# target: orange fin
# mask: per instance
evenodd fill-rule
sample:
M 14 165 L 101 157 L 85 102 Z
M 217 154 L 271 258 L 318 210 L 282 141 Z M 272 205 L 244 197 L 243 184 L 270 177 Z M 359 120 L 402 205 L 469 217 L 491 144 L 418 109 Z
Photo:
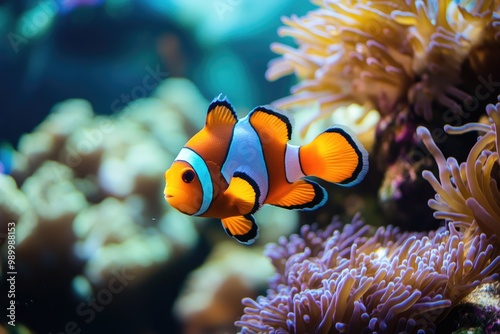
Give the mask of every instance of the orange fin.
M 210 105 L 208 109 L 206 121 L 206 128 L 209 129 L 215 126 L 222 125 L 234 125 L 238 122 L 237 116 L 232 106 L 225 96 L 221 94 L 213 100 Z
M 231 217 L 222 219 L 222 224 L 225 230 L 228 235 L 235 238 L 241 243 L 249 245 L 255 242 L 258 237 L 258 227 L 253 216 L 250 214 L 246 214 L 248 215 Z
M 258 210 L 259 204 L 260 190 L 256 182 L 247 175 L 247 174 L 240 172 L 236 172 L 233 176 L 225 193 L 230 199 L 237 208 L 242 215 L 249 214 L 253 213 Z
M 368 170 L 368 153 L 350 130 L 342 126 L 336 126 L 328 129 L 319 135 L 310 143 L 300 148 L 300 164 L 304 173 L 309 176 L 316 176 L 327 181 L 335 183 L 344 186 L 351 186 L 360 182 L 364 177 Z
M 267 129 L 269 129 L 269 135 L 275 136 L 279 142 L 283 142 L 285 143 L 290 140 L 292 133 L 292 119 L 282 111 L 278 111 L 270 106 L 260 106 L 253 109 L 249 114 L 249 118 L 250 122 L 257 132 L 261 133 Z M 261 141 L 263 139 L 261 135 Z
M 310 180 L 306 180 L 302 179 L 297 181 L 290 185 L 287 193 L 278 200 L 278 202 L 268 203 L 272 205 L 282 207 L 287 209 L 310 210 L 314 210 L 324 205 L 328 197 L 325 189 L 315 182 Z

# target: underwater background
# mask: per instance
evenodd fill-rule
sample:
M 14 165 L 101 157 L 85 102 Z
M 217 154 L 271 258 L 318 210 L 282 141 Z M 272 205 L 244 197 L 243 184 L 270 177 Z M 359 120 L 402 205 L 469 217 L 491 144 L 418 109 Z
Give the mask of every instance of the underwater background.
M 320 0 L 307 1 L 181 0 L 0 0 L 0 180 L 1 314 L 0 333 L 256 333 L 267 332 L 312 333 L 500 333 L 500 254 L 497 237 L 500 233 L 499 147 L 500 143 L 500 1 L 402 1 Z M 196 218 L 179 213 L 164 201 L 164 173 L 186 141 L 204 125 L 207 106 L 218 93 L 226 94 L 241 118 L 257 105 L 271 104 L 290 111 L 295 118 L 293 144 L 307 143 L 334 122 L 350 127 L 370 153 L 370 171 L 363 182 L 349 189 L 319 181 L 330 193 L 327 204 L 314 212 L 290 211 L 268 205 L 256 214 L 261 236 L 253 246 L 243 246 L 227 236 L 216 219 Z M 14 300 L 15 313 L 8 309 Z

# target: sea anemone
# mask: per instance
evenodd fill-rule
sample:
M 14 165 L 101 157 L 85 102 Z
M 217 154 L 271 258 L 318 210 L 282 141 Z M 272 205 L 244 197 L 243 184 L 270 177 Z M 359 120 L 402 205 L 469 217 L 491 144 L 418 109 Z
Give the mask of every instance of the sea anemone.
M 457 113 L 461 112 L 461 106 L 456 100 L 463 101 L 471 96 L 459 87 L 462 80 L 462 66 L 468 58 L 486 59 L 474 53 L 482 46 L 500 37 L 500 1 L 440 0 L 396 1 L 328 0 L 311 0 L 319 8 L 300 18 L 296 16 L 282 19 L 286 26 L 279 29 L 279 35 L 293 37 L 299 48 L 295 48 L 279 43 L 272 44 L 271 49 L 282 57 L 271 61 L 266 76 L 270 81 L 294 73 L 301 81 L 291 89 L 292 95 L 274 102 L 278 107 L 287 108 L 291 106 L 319 102 L 319 112 L 312 120 L 328 117 L 336 108 L 354 103 L 376 109 L 385 116 L 410 104 L 415 112 L 429 121 L 432 117 L 431 104 L 435 102 Z
M 356 215 L 351 223 L 343 227 L 337 222 L 329 225 L 323 232 L 306 225 L 301 230 L 300 235 L 292 235 L 289 239 L 281 238 L 278 244 L 268 246 L 266 252 L 276 269 L 276 275 L 271 279 L 267 296 L 260 296 L 255 300 L 244 298 L 245 313 L 235 325 L 241 327 L 241 333 L 283 332 L 292 333 L 316 332 L 321 333 L 394 333 L 404 331 L 410 333 L 422 333 L 433 332 L 436 322 L 454 305 L 481 283 L 491 282 L 499 276 L 495 273 L 500 264 L 500 257 L 492 258 L 494 237 L 477 232 L 477 227 L 469 226 L 469 234 L 461 234 L 451 222 L 448 226 L 427 234 L 402 232 L 392 227 L 381 227 L 372 235 L 368 227 Z
M 392 333 L 396 332 L 419 333 L 434 333 L 436 323 L 478 286 L 496 280 L 500 266 L 500 257 L 496 241 L 500 231 L 500 192 L 498 188 L 498 174 L 500 134 L 496 131 L 500 125 L 500 103 L 486 106 L 487 123 L 469 123 L 460 127 L 444 126 L 449 135 L 477 131 L 482 134 L 471 149 L 466 162 L 459 164 L 455 158 L 446 159 L 425 127 L 418 127 L 417 133 L 436 161 L 439 169 L 439 180 L 429 171 L 423 171 L 423 178 L 429 182 L 436 192 L 435 198 L 429 201 L 435 217 L 446 221 L 445 226 L 428 233 L 402 232 L 390 226 L 380 228 L 372 235 L 369 228 L 356 215 L 351 224 L 343 227 L 337 223 L 332 224 L 323 231 L 304 225 L 299 236 L 295 234 L 288 239 L 281 238 L 278 245 L 269 245 L 266 251 L 276 269 L 276 274 L 270 281 L 267 296 L 260 296 L 255 300 L 244 298 L 245 314 L 235 324 L 241 327 L 241 333 L 279 332 L 298 333 L 307 332 L 330 333 Z
M 435 210 L 434 217 L 455 222 L 455 226 L 466 229 L 475 221 L 483 232 L 489 235 L 500 235 L 500 192 L 498 186 L 498 180 L 500 133 L 497 131 L 500 127 L 500 103 L 487 105 L 486 110 L 489 117 L 488 124 L 470 123 L 460 127 L 445 126 L 445 131 L 450 134 L 455 134 L 473 131 L 478 131 L 482 134 L 470 151 L 466 161 L 460 164 L 452 157 L 446 159 L 433 140 L 428 130 L 423 127 L 418 127 L 417 132 L 436 161 L 439 169 L 439 182 L 430 171 L 424 171 L 423 176 L 433 187 L 437 194 L 434 199 L 429 200 L 429 206 Z

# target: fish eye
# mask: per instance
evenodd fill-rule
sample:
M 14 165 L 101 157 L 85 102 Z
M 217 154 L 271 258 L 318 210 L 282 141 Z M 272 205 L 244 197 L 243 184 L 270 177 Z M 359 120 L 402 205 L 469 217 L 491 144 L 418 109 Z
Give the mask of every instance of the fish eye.
M 183 182 L 187 183 L 191 183 L 194 179 L 195 178 L 195 174 L 193 170 L 191 169 L 186 169 L 182 174 L 182 178 Z

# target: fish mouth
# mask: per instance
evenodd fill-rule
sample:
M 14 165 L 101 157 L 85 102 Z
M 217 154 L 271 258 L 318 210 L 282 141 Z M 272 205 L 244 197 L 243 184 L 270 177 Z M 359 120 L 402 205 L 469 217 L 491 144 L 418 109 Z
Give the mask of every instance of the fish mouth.
M 174 196 L 170 194 L 166 194 L 165 197 L 166 198 L 170 198 L 174 197 Z

